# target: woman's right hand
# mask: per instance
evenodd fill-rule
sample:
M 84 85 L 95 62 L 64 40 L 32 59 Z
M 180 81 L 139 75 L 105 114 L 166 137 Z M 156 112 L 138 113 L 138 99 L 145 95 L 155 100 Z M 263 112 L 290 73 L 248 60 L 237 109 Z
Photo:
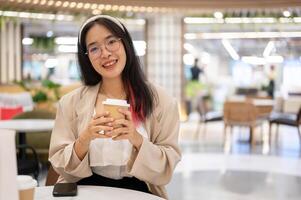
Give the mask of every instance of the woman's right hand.
M 101 131 L 105 132 L 113 130 L 112 122 L 115 120 L 109 116 L 109 112 L 104 112 L 102 113 L 95 114 L 84 131 L 79 137 L 80 143 L 82 143 L 86 145 L 89 145 L 92 140 L 98 138 L 108 138 L 111 137 L 104 134 L 98 133 Z

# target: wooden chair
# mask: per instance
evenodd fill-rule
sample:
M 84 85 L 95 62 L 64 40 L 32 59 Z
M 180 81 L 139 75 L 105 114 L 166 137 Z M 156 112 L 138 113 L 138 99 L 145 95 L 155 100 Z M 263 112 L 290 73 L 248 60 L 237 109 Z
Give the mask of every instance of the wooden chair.
M 202 133 L 205 134 L 206 132 L 207 123 L 210 122 L 222 121 L 223 119 L 223 113 L 218 111 L 214 111 L 207 105 L 208 103 L 208 99 L 207 101 L 202 97 L 200 97 L 198 101 L 197 110 L 199 114 L 200 119 L 196 130 L 196 137 L 200 131 L 201 126 L 203 125 L 203 128 Z
M 227 101 L 229 102 L 225 102 L 224 107 L 224 139 L 226 138 L 227 132 L 227 128 L 230 127 L 230 133 L 231 135 L 233 125 L 234 126 L 240 126 L 249 127 L 250 129 L 250 141 L 253 147 L 255 145 L 256 141 L 254 135 L 254 130 L 258 125 L 262 125 L 264 119 L 257 116 L 259 116 L 256 106 L 252 104 L 253 103 L 249 101 L 241 102 L 237 102 Z
M 48 135 L 42 134 L 44 135 L 38 134 L 40 135 L 34 134 L 28 134 L 27 139 L 29 139 L 27 144 L 19 145 L 16 146 L 18 150 L 22 149 L 29 150 L 30 154 L 23 156 L 25 157 L 19 156 L 17 158 L 18 174 L 33 174 L 36 180 L 38 178 L 40 170 L 40 163 L 41 159 L 39 157 L 40 155 L 37 150 L 36 147 L 44 143 L 48 143 L 44 145 L 49 147 L 50 136 L 50 132 Z M 39 110 L 35 110 L 31 111 L 28 111 L 17 115 L 12 119 L 54 119 L 55 115 L 55 113 L 47 112 L 49 111 Z M 26 137 L 24 133 L 23 134 L 19 133 L 19 138 L 17 138 L 17 140 L 21 138 L 21 136 L 23 141 L 26 141 Z M 37 137 L 35 141 L 35 143 L 33 143 L 33 138 L 34 140 L 36 136 Z M 47 149 L 47 156 L 48 154 L 48 147 Z M 35 145 L 33 144 L 37 144 L 37 146 Z M 17 143 L 19 143 L 18 140 Z
M 46 178 L 46 182 L 45 185 L 48 186 L 54 185 L 57 181 L 59 176 L 55 170 L 53 168 L 51 164 L 49 166 L 48 173 Z
M 271 142 L 272 126 L 274 124 L 276 124 L 276 134 L 278 138 L 279 125 L 283 125 L 292 126 L 297 128 L 298 132 L 300 146 L 301 148 L 301 133 L 300 129 L 301 121 L 301 106 L 296 114 L 278 113 L 272 113 L 272 114 L 269 119 L 269 142 L 271 146 Z

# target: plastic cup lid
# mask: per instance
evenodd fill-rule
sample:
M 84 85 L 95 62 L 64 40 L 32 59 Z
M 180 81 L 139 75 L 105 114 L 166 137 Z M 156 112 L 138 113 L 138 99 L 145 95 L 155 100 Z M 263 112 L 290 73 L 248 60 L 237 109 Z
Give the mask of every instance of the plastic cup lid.
M 130 105 L 129 103 L 128 105 L 126 100 L 116 99 L 108 99 L 110 98 L 107 99 L 101 103 L 105 104 L 103 105 L 114 105 L 119 106 L 130 107 Z
M 18 188 L 20 190 L 24 190 L 36 187 L 37 185 L 37 181 L 30 176 L 26 175 L 19 175 L 17 176 Z

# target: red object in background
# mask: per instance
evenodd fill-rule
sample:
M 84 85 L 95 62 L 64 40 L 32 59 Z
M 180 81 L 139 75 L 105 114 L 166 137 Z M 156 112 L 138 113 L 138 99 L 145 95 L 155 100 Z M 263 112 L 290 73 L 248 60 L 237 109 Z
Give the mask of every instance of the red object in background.
M 16 115 L 23 112 L 23 110 L 22 106 L 18 106 L 20 107 L 8 108 L 0 107 L 0 120 L 6 120 L 11 119 Z

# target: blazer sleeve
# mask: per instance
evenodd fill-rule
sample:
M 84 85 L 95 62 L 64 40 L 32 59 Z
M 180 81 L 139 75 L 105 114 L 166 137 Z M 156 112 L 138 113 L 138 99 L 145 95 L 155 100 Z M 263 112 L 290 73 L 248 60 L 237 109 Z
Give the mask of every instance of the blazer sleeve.
M 151 184 L 156 185 L 166 185 L 170 180 L 172 176 L 174 169 L 176 165 L 180 160 L 181 156 L 180 150 L 178 145 L 179 125 L 179 116 L 178 107 L 176 101 L 170 98 L 169 97 L 169 101 L 162 106 L 160 111 L 155 114 L 155 118 L 151 123 L 152 129 L 151 135 L 156 137 L 151 140 L 150 142 L 147 138 L 143 138 L 143 142 L 139 151 L 139 152 L 133 150 L 132 156 L 129 161 L 127 167 L 128 173 L 134 176 Z
M 70 106 L 70 102 L 63 99 L 58 103 L 57 115 L 56 113 L 55 125 L 52 132 L 49 153 L 49 160 L 56 172 L 57 172 L 68 182 L 75 182 L 79 180 L 84 177 L 90 176 L 92 173 L 89 164 L 88 152 L 82 161 L 78 158 L 73 148 L 77 137 L 76 128 L 77 124 L 76 121 L 76 117 L 72 118 L 70 113 L 72 109 Z

